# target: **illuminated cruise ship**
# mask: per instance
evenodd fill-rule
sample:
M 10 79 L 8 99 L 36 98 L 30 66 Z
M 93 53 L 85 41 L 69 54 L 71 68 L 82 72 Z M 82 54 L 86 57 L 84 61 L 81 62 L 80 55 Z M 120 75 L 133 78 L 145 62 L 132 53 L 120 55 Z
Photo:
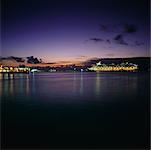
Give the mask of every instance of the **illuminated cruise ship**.
M 97 63 L 96 64 L 96 65 L 91 66 L 93 67 L 88 68 L 88 70 L 93 71 L 134 71 L 138 70 L 138 65 L 131 63 L 125 62 L 127 63 L 115 64 L 114 63 L 107 65 L 109 64 L 102 64 L 101 61 Z

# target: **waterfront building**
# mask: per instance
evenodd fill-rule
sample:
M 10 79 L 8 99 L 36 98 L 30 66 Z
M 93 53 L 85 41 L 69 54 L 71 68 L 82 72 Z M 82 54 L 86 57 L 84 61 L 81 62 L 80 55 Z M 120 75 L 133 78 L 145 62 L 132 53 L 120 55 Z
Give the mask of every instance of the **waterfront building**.
M 29 67 L 14 67 L 2 66 L 1 64 L 0 69 L 0 73 L 27 73 L 31 70 L 30 69 Z

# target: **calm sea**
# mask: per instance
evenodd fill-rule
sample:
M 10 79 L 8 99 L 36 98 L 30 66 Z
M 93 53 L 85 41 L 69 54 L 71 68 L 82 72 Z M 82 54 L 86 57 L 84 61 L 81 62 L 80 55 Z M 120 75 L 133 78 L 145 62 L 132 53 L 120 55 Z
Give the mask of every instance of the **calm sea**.
M 105 73 L 86 73 L 37 73 L 29 75 L 25 74 L 0 74 L 0 85 L 1 107 L 1 115 L 2 147 L 5 148 L 143 148 L 141 149 L 149 148 L 149 127 L 149 119 L 150 99 L 149 95 L 150 79 L 148 73 L 119 73 L 115 72 Z

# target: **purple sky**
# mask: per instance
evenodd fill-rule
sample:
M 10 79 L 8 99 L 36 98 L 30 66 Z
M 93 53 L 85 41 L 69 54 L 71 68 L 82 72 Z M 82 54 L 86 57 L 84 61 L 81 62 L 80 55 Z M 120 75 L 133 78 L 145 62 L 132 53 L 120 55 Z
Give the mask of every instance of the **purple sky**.
M 20 57 L 33 56 L 40 58 L 47 62 L 66 61 L 81 61 L 93 58 L 112 57 L 130 57 L 149 56 L 149 6 L 149 0 L 132 0 L 123 0 L 125 1 L 117 0 L 78 0 L 74 1 L 62 0 L 21 0 L 23 1 L 15 0 L 7 0 L 2 3 L 2 50 L 2 56 L 16 56 Z M 134 32 L 125 31 L 127 26 L 131 26 L 136 28 Z M 119 34 L 121 38 L 116 38 Z

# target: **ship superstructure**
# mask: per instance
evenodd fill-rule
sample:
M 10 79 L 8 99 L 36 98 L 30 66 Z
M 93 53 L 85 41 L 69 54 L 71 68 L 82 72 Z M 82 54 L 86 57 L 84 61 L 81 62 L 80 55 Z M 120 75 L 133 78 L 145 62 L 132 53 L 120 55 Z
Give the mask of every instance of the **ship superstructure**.
M 93 67 L 88 68 L 88 70 L 93 71 L 134 71 L 138 70 L 138 65 L 131 63 L 126 62 L 126 63 L 117 64 L 111 63 L 112 64 L 107 64 L 101 63 L 101 61 L 97 63 L 96 64 L 96 65 L 91 66 Z

